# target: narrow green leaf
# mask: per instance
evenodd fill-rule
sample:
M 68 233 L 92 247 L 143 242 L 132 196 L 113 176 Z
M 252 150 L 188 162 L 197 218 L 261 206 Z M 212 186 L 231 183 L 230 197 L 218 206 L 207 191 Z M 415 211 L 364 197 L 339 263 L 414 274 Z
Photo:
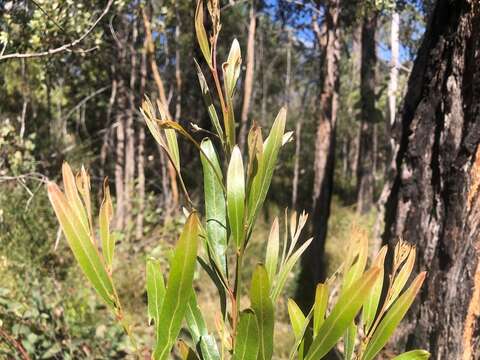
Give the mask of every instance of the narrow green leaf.
M 272 288 L 271 293 L 272 302 L 276 302 L 284 287 L 288 276 L 291 272 L 294 266 L 302 254 L 307 248 L 313 239 L 309 239 L 298 248 L 280 269 L 276 282 Z
M 148 258 L 146 266 L 146 281 L 148 304 L 148 322 L 151 323 L 152 319 L 157 325 L 159 319 L 160 311 L 164 298 L 166 290 L 163 275 L 162 273 L 160 260 L 152 258 Z
M 392 334 L 409 309 L 415 298 L 425 278 L 426 273 L 422 271 L 415 279 L 407 290 L 398 298 L 385 315 L 375 330 L 371 339 L 368 343 L 363 358 L 365 360 L 372 360 L 385 345 Z
M 217 345 L 213 337 L 208 332 L 206 324 L 197 302 L 196 296 L 193 290 L 187 306 L 187 310 L 185 315 L 187 326 L 191 335 L 196 348 L 199 348 L 201 352 L 203 360 L 219 360 L 220 356 L 218 350 Z
M 344 340 L 344 360 L 351 360 L 354 352 L 356 335 L 357 331 L 357 327 L 353 321 L 352 322 L 348 327 L 345 333 Z
M 243 246 L 244 236 L 244 228 L 243 224 L 244 218 L 245 190 L 245 186 L 244 171 L 242 157 L 240 150 L 236 145 L 232 152 L 232 154 L 228 168 L 227 175 L 227 202 L 228 216 L 231 232 L 237 248 L 238 250 Z
M 241 52 L 239 43 L 237 39 L 234 39 L 231 46 L 227 60 L 223 65 L 225 88 L 227 97 L 232 98 L 234 93 L 236 84 L 238 79 L 240 75 L 242 58 L 241 57 Z
M 428 351 L 422 350 L 412 350 L 399 355 L 392 359 L 395 360 L 426 360 L 430 358 L 430 354 Z
M 101 204 L 99 215 L 99 220 L 100 236 L 102 247 L 102 253 L 108 270 L 111 271 L 113 259 L 115 244 L 115 239 L 110 232 L 110 222 L 113 215 L 113 207 L 109 189 L 107 179 L 105 179 L 103 189 L 104 195 L 103 200 Z
M 292 327 L 295 336 L 295 340 L 301 338 L 303 332 L 303 328 L 305 324 L 306 318 L 302 311 L 298 306 L 293 299 L 288 299 L 287 306 L 289 316 Z
M 258 353 L 259 349 L 259 332 L 257 322 L 255 315 L 252 311 L 247 310 L 240 313 L 240 320 L 238 326 L 233 358 L 235 360 L 257 360 Z
M 270 232 L 267 244 L 265 263 L 265 265 L 269 278 L 270 283 L 273 283 L 276 274 L 278 262 L 279 252 L 279 224 L 278 219 L 279 218 L 275 217 Z
M 212 100 L 211 93 L 204 75 L 202 71 L 200 66 L 194 58 L 194 60 L 197 70 L 197 74 L 199 81 L 204 101 L 207 108 L 208 113 L 212 123 L 219 137 L 223 143 L 225 140 L 224 133 L 222 128 L 214 105 Z
M 332 311 L 318 331 L 318 335 L 314 340 L 306 356 L 306 360 L 318 360 L 324 357 L 335 345 L 344 333 L 348 326 L 350 326 L 361 307 L 365 299 L 375 282 L 379 273 L 379 269 L 373 268 L 366 272 L 360 279 L 355 282 L 347 289 L 343 292 Z
M 222 175 L 220 164 L 212 142 L 208 139 L 204 139 L 201 144 L 201 160 L 203 169 L 204 181 L 205 207 L 206 226 L 208 245 L 212 254 L 221 266 L 223 273 L 227 274 L 225 254 L 227 246 L 227 219 L 225 197 L 222 185 L 216 174 Z M 210 162 L 207 161 L 207 156 Z M 215 171 L 212 166 L 216 168 Z
M 387 246 L 384 246 L 379 252 L 372 265 L 373 267 L 377 267 L 381 270 L 379 276 L 374 285 L 364 304 L 362 312 L 362 319 L 365 326 L 365 332 L 368 333 L 369 329 L 373 324 L 378 308 L 382 291 L 384 279 L 384 262 L 387 251 Z
M 158 325 L 156 329 L 156 344 L 153 356 L 154 360 L 162 360 L 167 359 L 181 328 L 182 321 L 185 315 L 192 290 L 192 285 L 195 268 L 198 243 L 198 237 L 200 225 L 197 215 L 194 211 L 187 220 L 179 239 L 175 249 L 171 264 L 169 277 L 167 283 L 167 287 L 164 299 L 159 316 Z
M 112 279 L 108 274 L 100 257 L 98 250 L 91 240 L 91 237 L 87 229 L 78 216 L 78 212 L 72 209 L 67 198 L 54 183 L 48 183 L 48 196 L 70 247 L 80 267 L 99 295 L 109 306 L 114 306 L 113 293 L 114 293 Z M 74 184 L 70 191 L 77 191 Z
M 278 114 L 271 129 L 270 134 L 265 141 L 263 148 L 263 154 L 258 165 L 258 169 L 252 181 L 251 190 L 248 199 L 248 223 L 249 231 L 251 230 L 265 199 L 266 198 L 276 164 L 279 150 L 280 149 L 285 128 L 286 116 L 286 108 L 282 108 Z
M 316 338 L 319 330 L 324 321 L 328 303 L 329 293 L 329 289 L 328 284 L 321 283 L 316 286 L 314 307 L 313 320 L 314 325 L 313 326 L 313 337 Z
M 212 63 L 210 47 L 207 34 L 204 25 L 204 19 L 203 0 L 197 0 L 197 6 L 195 16 L 195 27 L 197 39 L 201 50 L 204 57 L 209 66 L 212 67 Z
M 269 360 L 272 358 L 273 350 L 274 317 L 274 309 L 272 301 L 269 295 L 270 288 L 268 275 L 265 269 L 262 265 L 258 265 L 253 273 L 250 292 L 251 307 L 254 310 L 257 321 L 259 332 L 259 345 L 258 360 Z

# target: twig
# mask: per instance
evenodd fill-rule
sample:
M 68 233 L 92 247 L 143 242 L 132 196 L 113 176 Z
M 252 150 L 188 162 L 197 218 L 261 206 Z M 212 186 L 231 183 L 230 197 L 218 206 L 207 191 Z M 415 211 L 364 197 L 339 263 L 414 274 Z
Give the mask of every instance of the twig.
M 109 84 L 108 86 L 106 86 L 97 90 L 91 94 L 82 99 L 79 103 L 70 110 L 63 118 L 63 120 L 67 120 L 75 111 L 92 98 L 100 94 L 105 91 L 111 87 Z
M 101 14 L 85 33 L 77 39 L 69 43 L 63 45 L 59 47 L 40 52 L 32 53 L 14 53 L 0 56 L 0 61 L 3 60 L 15 58 L 31 58 L 38 57 L 47 56 L 59 53 L 70 49 L 74 47 L 84 40 L 94 29 L 97 25 L 108 12 L 113 4 L 114 0 L 109 0 L 105 8 Z
M 0 328 L 0 337 L 1 337 L 14 348 L 15 348 L 20 355 L 23 360 L 30 360 L 30 358 L 28 354 L 20 342 L 19 342 L 11 336 L 1 327 Z

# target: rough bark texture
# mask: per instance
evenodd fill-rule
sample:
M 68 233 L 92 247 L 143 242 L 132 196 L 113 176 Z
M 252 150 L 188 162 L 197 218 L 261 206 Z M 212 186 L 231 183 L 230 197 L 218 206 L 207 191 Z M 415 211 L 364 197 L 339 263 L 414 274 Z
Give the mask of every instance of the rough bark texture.
M 312 229 L 314 240 L 304 256 L 300 283 L 303 288 L 298 300 L 305 306 L 312 303 L 313 293 L 306 293 L 304 289 L 314 289 L 316 284 L 325 277 L 323 256 L 326 237 L 333 183 L 335 138 L 338 101 L 339 73 L 339 61 L 340 51 L 338 22 L 340 10 L 340 0 L 332 0 L 327 7 L 325 17 L 326 34 L 325 57 L 325 72 L 322 90 L 319 98 L 318 121 L 316 136 L 314 168 L 314 177 L 312 205 Z
M 390 195 L 387 201 L 384 240 L 392 245 L 400 237 L 416 244 L 418 251 L 417 270 L 428 270 L 428 276 L 418 301 L 410 311 L 404 325 L 392 343 L 401 348 L 424 347 L 432 353 L 432 359 L 480 359 L 480 276 L 479 271 L 480 223 L 480 104 L 480 3 L 475 0 L 438 0 L 432 15 L 409 81 L 399 132 L 399 148 L 396 159 L 397 170 Z
M 361 39 L 362 48 L 361 53 L 361 68 L 360 91 L 361 111 L 359 152 L 357 170 L 357 208 L 359 213 L 365 213 L 369 211 L 373 203 L 374 181 L 373 173 L 374 169 L 374 130 L 375 108 L 375 87 L 376 49 L 375 36 L 377 24 L 377 11 L 370 9 L 366 9 L 364 15 Z

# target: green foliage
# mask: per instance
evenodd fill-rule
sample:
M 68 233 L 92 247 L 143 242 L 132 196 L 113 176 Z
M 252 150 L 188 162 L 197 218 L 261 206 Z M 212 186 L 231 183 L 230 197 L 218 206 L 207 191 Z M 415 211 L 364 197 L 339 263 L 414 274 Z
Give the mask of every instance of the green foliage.
M 280 151 L 290 138 L 292 133 L 285 133 L 287 110 L 281 108 L 264 142 L 261 129 L 254 125 L 248 135 L 248 145 L 243 155 L 235 140 L 235 121 L 233 107 L 240 72 L 241 54 L 239 42 L 234 40 L 227 58 L 222 66 L 224 86 L 220 86 L 216 55 L 217 42 L 220 29 L 220 10 L 218 1 L 208 1 L 207 7 L 213 27 L 212 33 L 208 35 L 203 27 L 204 6 L 201 0 L 197 3 L 195 26 L 199 44 L 210 71 L 222 110 L 223 130 L 218 120 L 207 84 L 198 67 L 199 78 L 212 123 L 217 133 L 199 143 L 183 126 L 168 117 L 168 111 L 158 104 L 157 110 L 148 99 L 143 103 L 141 112 L 151 133 L 174 166 L 186 199 L 186 222 L 170 258 L 166 284 L 160 259 L 148 258 L 146 266 L 146 282 L 149 322 L 154 321 L 155 341 L 152 359 L 164 360 L 177 351 L 182 359 L 223 359 L 227 358 L 271 360 L 274 352 L 274 332 L 279 301 L 291 271 L 313 239 L 299 241 L 308 216 L 294 212 L 285 216 L 285 230 L 281 237 L 278 220 L 274 221 L 266 243 L 265 266 L 258 263 L 252 275 L 249 294 L 250 306 L 242 305 L 244 260 L 253 255 L 249 246 L 257 220 L 270 188 Z M 288 309 L 296 342 L 290 350 L 290 358 L 317 360 L 324 358 L 336 345 L 343 341 L 345 358 L 372 359 L 382 349 L 410 306 L 426 275 L 421 273 L 404 292 L 415 258 L 415 251 L 406 243 L 399 243 L 396 250 L 391 284 L 383 284 L 385 250 L 379 254 L 372 266 L 368 267 L 368 235 L 359 231 L 351 231 L 352 240 L 341 269 L 330 280 L 317 286 L 315 302 L 306 316 L 292 299 L 288 301 Z M 106 186 L 99 219 L 101 241 L 97 243 L 92 216 L 89 178 L 84 169 L 75 177 L 66 162 L 63 168 L 64 193 L 53 182 L 48 185 L 49 197 L 70 247 L 80 267 L 98 294 L 112 311 L 136 348 L 135 335 L 122 306 L 113 277 L 116 269 L 112 265 L 115 249 L 109 223 L 113 210 Z M 203 167 L 205 215 L 195 205 L 182 178 L 182 166 L 177 135 L 183 137 L 197 149 Z M 205 319 L 207 314 L 199 308 L 193 283 L 198 260 L 222 298 L 216 321 L 218 344 Z M 341 291 L 337 298 L 331 290 L 338 274 L 342 274 Z M 185 322 L 188 337 L 184 338 L 180 333 Z M 379 303 L 382 290 L 387 294 L 386 301 Z M 216 150 L 217 144 L 221 146 L 221 152 Z M 174 346 L 181 337 L 179 347 Z M 101 242 L 102 251 L 97 250 Z

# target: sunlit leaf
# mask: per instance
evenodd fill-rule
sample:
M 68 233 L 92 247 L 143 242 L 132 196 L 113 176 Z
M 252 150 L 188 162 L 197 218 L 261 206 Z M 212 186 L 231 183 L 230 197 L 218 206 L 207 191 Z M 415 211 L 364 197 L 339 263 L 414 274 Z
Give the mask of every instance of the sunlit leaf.
M 255 315 L 252 311 L 247 310 L 240 313 L 240 320 L 238 326 L 237 334 L 234 351 L 233 358 L 235 360 L 257 360 L 258 353 L 259 349 L 259 333 L 257 321 Z
M 324 321 L 328 303 L 329 293 L 329 288 L 327 283 L 319 283 L 316 288 L 314 304 L 313 323 L 313 333 L 314 339 L 318 334 L 318 332 Z
M 239 249 L 243 246 L 244 236 L 244 215 L 245 193 L 245 183 L 243 163 L 241 153 L 238 147 L 236 145 L 232 152 L 232 154 L 228 168 L 227 175 L 227 203 L 228 217 L 232 236 L 235 242 L 237 249 Z
M 110 224 L 113 214 L 113 207 L 108 184 L 108 180 L 105 178 L 103 189 L 103 200 L 101 204 L 99 215 L 99 220 L 100 236 L 102 248 L 102 253 L 108 270 L 111 271 L 113 259 L 115 244 L 115 239 L 112 235 L 110 231 Z
M 380 274 L 366 300 L 363 307 L 362 314 L 362 319 L 364 323 L 367 332 L 373 324 L 378 308 L 379 303 L 382 291 L 384 279 L 384 264 L 385 258 L 387 251 L 387 246 L 384 246 L 379 252 L 373 262 L 372 266 L 380 269 Z
M 355 342 L 357 330 L 357 327 L 353 321 L 347 328 L 344 338 L 344 360 L 351 360 L 354 352 L 355 346 Z
M 166 289 L 165 288 L 164 280 L 161 268 L 161 264 L 159 260 L 152 258 L 148 258 L 146 266 L 146 283 L 148 303 L 148 320 L 150 324 L 152 320 L 157 324 L 159 319 L 160 311 L 164 298 Z
M 412 350 L 399 355 L 392 359 L 393 360 L 426 360 L 430 358 L 430 354 L 428 351 L 422 350 Z
M 403 265 L 400 269 L 394 280 L 391 291 L 392 291 L 392 294 L 387 305 L 388 308 L 395 300 L 401 292 L 410 277 L 411 273 L 412 273 L 415 262 L 416 254 L 416 249 L 413 247 L 409 247 L 408 255 Z
M 195 27 L 197 39 L 201 50 L 204 57 L 209 66 L 212 67 L 211 52 L 207 34 L 204 25 L 204 18 L 203 1 L 201 0 L 197 0 L 197 6 L 195 14 Z
M 276 217 L 273 222 L 268 239 L 267 246 L 265 262 L 265 266 L 269 277 L 269 282 L 273 283 L 276 274 L 278 262 L 279 252 L 279 227 L 278 218 Z
M 259 345 L 258 360 L 269 360 L 272 358 L 273 350 L 274 317 L 274 309 L 272 301 L 269 295 L 270 293 L 270 288 L 268 275 L 265 269 L 262 265 L 258 265 L 253 273 L 250 292 L 251 307 L 254 310 L 257 321 L 259 332 Z
M 269 135 L 264 144 L 262 159 L 258 165 L 258 169 L 253 179 L 248 199 L 248 225 L 251 229 L 261 207 L 266 198 L 276 164 L 279 150 L 281 145 L 285 127 L 286 115 L 286 109 L 282 108 L 276 118 Z
M 225 254 L 227 246 L 227 214 L 225 198 L 222 185 L 216 174 L 212 166 L 216 168 L 217 174 L 221 175 L 221 170 L 219 161 L 212 142 L 208 139 L 204 139 L 201 144 L 202 151 L 201 156 L 204 178 L 205 212 L 206 226 L 208 245 L 212 254 L 216 259 L 221 267 L 224 274 L 227 274 Z M 210 162 L 207 161 L 207 156 Z
M 318 360 L 324 357 L 335 345 L 345 332 L 347 328 L 351 325 L 355 317 L 359 311 L 365 299 L 379 275 L 379 269 L 373 268 L 366 272 L 360 279 L 356 281 L 347 289 L 342 293 L 338 301 L 318 331 L 318 335 L 314 340 L 306 356 L 306 360 Z
M 114 306 L 114 290 L 112 280 L 107 271 L 100 257 L 98 250 L 93 243 L 87 227 L 81 221 L 78 216 L 79 212 L 85 214 L 84 210 L 81 209 L 73 210 L 68 199 L 54 183 L 48 183 L 48 196 L 70 247 L 80 267 L 95 289 L 102 299 L 110 306 Z M 67 176 L 65 183 L 72 181 L 69 185 L 70 196 L 78 194 L 72 177 Z M 79 205 L 75 202 L 74 207 Z
M 364 360 L 370 360 L 375 358 L 379 351 L 383 348 L 394 331 L 407 312 L 414 300 L 425 278 L 426 273 L 422 271 L 415 279 L 410 286 L 394 303 L 376 328 L 370 341 L 369 341 L 363 357 Z
M 293 331 L 296 339 L 299 339 L 302 335 L 303 328 L 305 324 L 306 318 L 302 311 L 298 306 L 293 299 L 288 299 L 287 306 L 289 316 Z
M 166 291 L 159 316 L 158 326 L 156 328 L 156 346 L 152 357 L 157 360 L 162 360 L 167 359 L 178 335 L 180 331 L 182 322 L 190 299 L 198 245 L 199 219 L 194 211 L 187 220 L 176 246 L 171 263 L 170 270 Z

